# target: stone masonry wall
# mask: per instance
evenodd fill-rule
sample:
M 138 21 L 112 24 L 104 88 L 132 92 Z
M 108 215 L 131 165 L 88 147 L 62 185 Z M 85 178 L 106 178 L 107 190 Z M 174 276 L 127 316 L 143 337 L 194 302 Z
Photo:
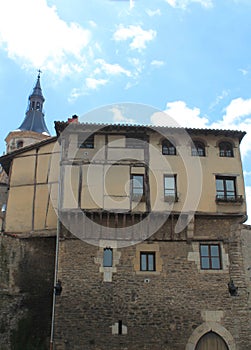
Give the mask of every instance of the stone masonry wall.
M 52 294 L 53 290 L 54 256 L 55 250 L 55 238 L 42 238 L 22 239 L 2 235 L 0 238 L 0 341 L 0 350 L 43 350 L 48 349 L 49 345 Z
M 158 255 L 158 270 L 154 272 L 144 272 L 136 270 L 137 245 L 118 249 L 116 266 L 112 273 L 112 282 L 107 282 L 100 266 L 100 248 L 73 238 L 61 237 L 59 253 L 59 278 L 62 282 L 63 291 L 56 301 L 55 350 L 90 350 L 122 349 L 133 350 L 143 349 L 160 350 L 185 350 L 191 335 L 203 324 L 212 324 L 214 328 L 224 329 L 226 334 L 231 334 L 231 340 L 224 339 L 235 346 L 228 349 L 245 350 L 251 348 L 250 312 L 248 302 L 249 295 L 242 254 L 240 226 L 236 219 L 225 218 L 220 220 L 195 218 L 194 237 L 187 240 L 184 232 L 178 235 L 173 233 L 170 220 L 152 237 L 143 246 L 145 250 L 148 244 Z M 220 242 L 224 258 L 224 269 L 217 271 L 202 271 L 199 265 L 197 248 L 200 242 Z M 227 285 L 231 277 L 238 288 L 238 296 L 230 296 Z M 122 327 L 122 334 L 117 334 L 119 323 Z

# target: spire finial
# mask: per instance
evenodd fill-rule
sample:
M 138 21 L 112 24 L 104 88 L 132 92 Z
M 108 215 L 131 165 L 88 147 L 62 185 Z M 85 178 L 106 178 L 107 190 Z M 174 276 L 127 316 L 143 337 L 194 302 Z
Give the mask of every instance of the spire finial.
M 40 75 L 42 72 L 39 68 L 38 70 L 38 79 L 40 79 Z

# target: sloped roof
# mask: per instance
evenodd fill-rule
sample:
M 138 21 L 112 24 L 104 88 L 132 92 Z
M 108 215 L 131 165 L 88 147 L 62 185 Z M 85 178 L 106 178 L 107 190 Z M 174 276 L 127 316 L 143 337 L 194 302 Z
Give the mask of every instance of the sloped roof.
M 55 136 L 46 139 L 29 145 L 15 150 L 0 157 L 0 163 L 4 169 L 7 174 L 9 174 L 9 172 L 12 160 L 17 156 L 28 151 L 39 148 L 45 145 L 55 142 L 57 139 L 57 137 Z
M 64 131 L 66 127 L 70 125 L 72 129 L 77 129 L 81 128 L 82 129 L 86 127 L 97 129 L 98 128 L 103 131 L 110 131 L 112 130 L 129 132 L 132 131 L 149 131 L 149 129 L 156 131 L 161 131 L 165 132 L 170 131 L 174 132 L 185 131 L 190 135 L 210 135 L 230 137 L 238 138 L 240 143 L 242 139 L 246 133 L 245 131 L 234 130 L 216 129 L 192 128 L 173 127 L 163 126 L 146 125 L 130 124 L 123 124 L 89 123 L 71 123 L 59 121 L 55 121 L 55 129 L 58 136 Z

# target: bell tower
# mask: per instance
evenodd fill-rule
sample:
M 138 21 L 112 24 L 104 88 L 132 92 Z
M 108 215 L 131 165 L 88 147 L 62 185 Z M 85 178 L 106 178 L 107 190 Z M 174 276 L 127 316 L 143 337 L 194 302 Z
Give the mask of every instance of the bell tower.
M 49 137 L 50 135 L 45 122 L 43 110 L 43 105 L 45 101 L 42 91 L 40 81 L 40 76 L 41 72 L 39 69 L 36 83 L 30 96 L 28 100 L 28 107 L 23 121 L 19 128 L 15 130 L 10 132 L 5 139 L 6 143 L 6 149 L 7 153 L 17 149 L 40 141 Z

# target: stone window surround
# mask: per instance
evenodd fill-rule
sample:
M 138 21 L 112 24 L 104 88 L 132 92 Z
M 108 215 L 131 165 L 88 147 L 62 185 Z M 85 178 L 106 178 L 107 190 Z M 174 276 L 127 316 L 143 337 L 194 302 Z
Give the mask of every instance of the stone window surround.
M 112 282 L 112 274 L 117 272 L 116 264 L 117 266 L 119 263 L 120 258 L 121 254 L 122 253 L 117 250 L 117 241 L 107 240 L 100 240 L 99 243 L 99 249 L 97 253 L 97 257 L 94 258 L 95 263 L 99 265 L 100 265 L 99 270 L 99 272 L 103 273 L 103 281 L 106 282 Z M 112 248 L 113 254 L 113 266 L 111 267 L 104 267 L 103 264 L 104 248 Z
M 224 247 L 223 242 L 217 241 L 196 241 L 191 243 L 192 249 L 193 250 L 188 253 L 188 261 L 194 261 L 200 273 L 224 273 L 228 272 L 229 266 L 229 256 L 226 252 Z M 201 243 L 212 244 L 218 244 L 220 245 L 221 255 L 221 269 L 214 270 L 206 269 L 201 269 L 200 252 L 200 245 Z
M 160 255 L 160 248 L 158 243 L 152 243 L 148 242 L 150 243 L 141 243 L 137 245 L 136 246 L 136 252 L 133 264 L 136 275 L 152 275 L 150 276 L 159 275 L 162 271 L 163 267 L 163 263 L 162 259 Z M 140 268 L 140 253 L 143 252 L 151 252 L 155 253 L 155 271 L 141 271 Z

